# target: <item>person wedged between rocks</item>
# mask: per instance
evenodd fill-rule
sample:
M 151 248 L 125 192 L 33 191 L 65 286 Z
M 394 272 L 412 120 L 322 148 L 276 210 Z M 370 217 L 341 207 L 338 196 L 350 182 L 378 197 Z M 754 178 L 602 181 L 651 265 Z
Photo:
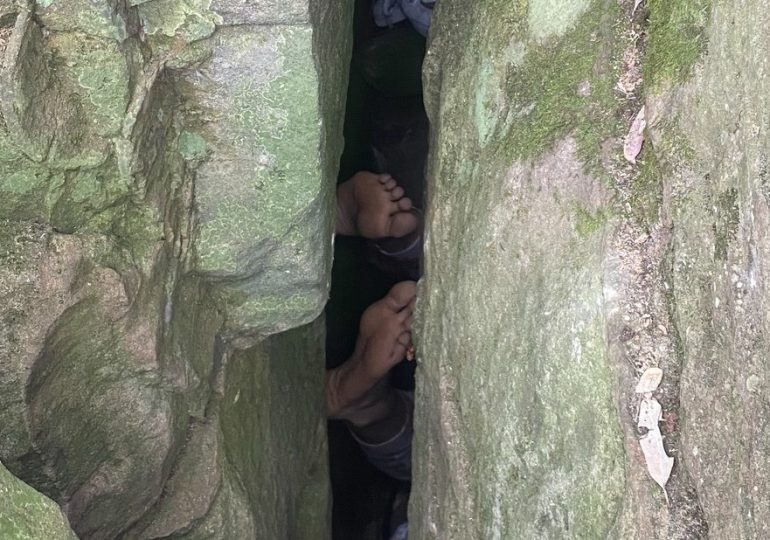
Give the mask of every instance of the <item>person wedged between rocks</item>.
M 325 388 L 327 415 L 331 418 L 344 420 L 370 462 L 380 470 L 399 480 L 409 480 L 411 476 L 411 451 L 413 399 L 411 393 L 393 389 L 386 377 L 391 368 L 403 360 L 411 343 L 411 327 L 416 295 L 415 281 L 403 281 L 393 286 L 387 295 L 367 308 L 361 318 L 354 352 L 344 364 L 327 372 Z M 385 254 L 393 253 L 397 257 L 419 255 L 421 235 L 419 214 L 413 211 L 412 202 L 393 178 L 386 174 L 360 172 L 338 187 L 336 233 L 340 235 L 357 235 L 373 240 L 389 239 L 378 249 Z

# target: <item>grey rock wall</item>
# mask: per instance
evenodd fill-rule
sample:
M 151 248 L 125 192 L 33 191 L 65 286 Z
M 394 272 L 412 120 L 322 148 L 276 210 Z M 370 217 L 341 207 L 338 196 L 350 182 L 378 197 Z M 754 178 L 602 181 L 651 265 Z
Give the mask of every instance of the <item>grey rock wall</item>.
M 765 262 L 767 257 L 768 51 L 767 14 L 762 1 L 690 2 L 648 0 L 634 11 L 633 2 L 597 1 L 572 2 L 474 3 L 446 0 L 437 6 L 425 68 L 426 99 L 432 124 L 425 277 L 421 285 L 415 467 L 410 533 L 419 538 L 765 538 L 768 506 L 767 337 Z M 664 379 L 654 396 L 664 408 L 660 426 L 666 451 L 676 461 L 665 492 L 648 475 L 636 422 L 641 396 L 633 391 L 642 373 L 651 366 L 663 369 Z M 647 114 L 643 148 L 633 164 L 624 158 L 624 140 L 642 106 Z
M 159 538 L 173 535 L 194 538 L 321 538 L 328 534 L 328 493 L 321 393 L 323 375 L 322 332 L 316 320 L 327 297 L 336 170 L 342 145 L 341 132 L 350 43 L 350 3 L 177 0 L 0 1 L 0 459 L 12 473 L 60 505 L 80 538 Z M 0 505 L 0 524 L 10 511 Z
M 764 538 L 769 520 L 765 261 L 768 251 L 768 14 L 759 0 L 648 0 L 636 8 L 630 0 L 532 0 L 525 3 L 440 1 L 425 66 L 426 101 L 432 124 L 425 276 L 421 283 L 414 481 L 410 535 L 419 538 Z M 0 491 L 0 533 L 70 539 L 67 521 L 39 492 L 58 503 L 80 538 L 324 538 L 329 531 L 322 383 L 321 323 L 315 319 L 327 297 L 333 204 L 349 48 L 350 3 L 246 0 L 0 0 L 0 462 Z M 661 403 L 665 451 L 676 460 L 664 491 L 650 478 L 639 442 L 637 380 L 651 366 L 665 374 L 654 396 Z M 623 142 L 642 106 L 646 114 L 642 151 L 629 163 Z
M 0 533 L 5 538 L 11 538 L 20 540 L 45 538 L 53 540 L 73 540 L 77 538 L 69 527 L 67 520 L 60 509 L 56 504 L 16 478 L 0 464 L 0 529 Z

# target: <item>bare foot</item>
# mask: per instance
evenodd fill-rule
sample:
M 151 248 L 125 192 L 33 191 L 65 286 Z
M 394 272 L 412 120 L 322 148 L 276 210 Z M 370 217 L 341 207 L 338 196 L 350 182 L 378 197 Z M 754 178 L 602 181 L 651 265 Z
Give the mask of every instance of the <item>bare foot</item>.
M 362 397 L 384 377 L 392 367 L 403 359 L 412 339 L 411 335 L 412 313 L 415 305 L 416 285 L 414 281 L 405 281 L 395 285 L 384 298 L 373 304 L 364 312 L 360 322 L 359 334 L 354 354 L 345 364 L 327 373 L 326 390 L 327 412 L 330 416 L 338 416 L 343 411 Z
M 362 346 L 362 361 L 367 366 L 367 370 L 372 377 L 380 378 L 405 357 L 407 349 L 411 344 L 411 336 L 412 314 L 414 308 L 416 296 L 416 283 L 412 281 L 405 281 L 394 285 L 385 297 L 372 305 L 365 311 L 361 319 L 357 347 Z
M 359 235 L 369 239 L 377 239 L 389 237 L 401 238 L 416 230 L 419 222 L 418 217 L 411 212 L 412 202 L 409 198 L 404 196 L 404 191 L 390 175 L 363 171 L 357 173 L 349 180 L 339 186 L 337 190 L 337 212 L 336 233 L 342 235 Z

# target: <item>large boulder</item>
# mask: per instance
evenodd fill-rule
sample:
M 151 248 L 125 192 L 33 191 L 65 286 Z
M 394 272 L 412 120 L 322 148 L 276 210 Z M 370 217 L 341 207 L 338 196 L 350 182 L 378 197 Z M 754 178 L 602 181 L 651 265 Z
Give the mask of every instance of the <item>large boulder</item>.
M 321 394 L 323 357 L 321 323 L 284 335 L 279 333 L 316 319 L 328 294 L 334 193 L 350 47 L 351 2 L 333 5 L 315 0 L 271 4 L 226 0 L 134 0 L 0 1 L 0 322 L 0 458 L 12 473 L 61 505 L 80 538 L 267 537 L 323 538 L 328 532 L 328 494 Z M 0 505 L 0 524 L 10 511 Z
M 421 287 L 415 467 L 410 533 L 422 538 L 616 537 L 621 538 L 759 538 L 767 535 L 768 439 L 766 382 L 768 378 L 765 269 L 769 204 L 765 182 L 770 131 L 767 119 L 768 16 L 761 1 L 685 2 L 544 1 L 476 4 L 447 0 L 437 5 L 425 69 L 426 100 L 432 124 L 425 276 Z M 634 392 L 641 375 L 652 366 L 663 370 L 663 383 L 651 396 L 662 405 L 661 434 L 674 467 L 663 491 L 647 473 L 655 459 L 642 450 L 637 420 L 643 395 Z
M 260 335 L 282 330 L 316 318 L 327 298 L 331 237 L 330 211 L 334 184 L 320 161 L 322 108 L 317 93 L 319 83 L 313 61 L 313 32 L 310 26 L 258 26 L 247 32 L 243 26 L 223 27 L 210 41 L 212 56 L 197 71 L 189 73 L 184 82 L 190 99 L 199 105 L 185 128 L 191 135 L 200 139 L 206 155 L 196 170 L 196 199 L 199 222 L 196 243 L 195 271 L 223 282 L 231 305 L 228 321 L 231 331 Z

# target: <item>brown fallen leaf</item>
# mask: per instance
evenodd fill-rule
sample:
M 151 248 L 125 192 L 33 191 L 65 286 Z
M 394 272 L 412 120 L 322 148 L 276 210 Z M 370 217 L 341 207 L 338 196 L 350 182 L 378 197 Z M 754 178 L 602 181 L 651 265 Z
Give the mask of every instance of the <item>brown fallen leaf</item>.
M 662 487 L 668 501 L 667 494 L 665 488 L 673 467 L 674 459 L 668 456 L 663 445 L 663 438 L 658 425 L 662 416 L 662 409 L 658 401 L 653 398 L 646 398 L 641 401 L 637 426 L 644 434 L 640 437 L 639 441 L 645 460 L 648 472 L 655 482 Z
M 665 487 L 673 468 L 674 460 L 666 454 L 663 445 L 662 433 L 658 430 L 649 432 L 639 440 L 646 462 L 648 472 L 655 482 L 665 491 Z
M 625 138 L 623 150 L 624 152 L 624 157 L 631 163 L 636 163 L 636 158 L 641 151 L 644 140 L 644 130 L 646 126 L 645 111 L 644 105 L 637 114 Z
M 640 404 L 638 421 L 637 422 L 637 427 L 650 431 L 658 429 L 658 424 L 662 417 L 662 408 L 657 400 L 653 398 L 643 399 Z
M 658 388 L 663 376 L 663 371 L 659 368 L 655 367 L 651 367 L 644 372 L 635 389 L 635 393 L 642 394 L 653 392 Z

